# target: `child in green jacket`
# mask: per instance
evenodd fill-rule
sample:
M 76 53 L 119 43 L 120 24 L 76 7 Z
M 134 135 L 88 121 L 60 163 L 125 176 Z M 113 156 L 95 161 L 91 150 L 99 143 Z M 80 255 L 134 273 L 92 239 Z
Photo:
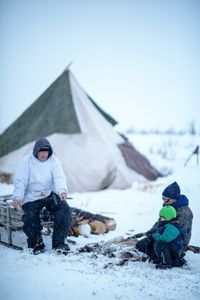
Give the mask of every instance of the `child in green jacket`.
M 161 209 L 159 213 L 160 217 L 159 227 L 156 232 L 149 236 L 141 240 L 136 244 L 136 248 L 140 251 L 144 252 L 152 259 L 155 264 L 156 262 L 156 268 L 164 269 L 168 269 L 177 266 L 182 266 L 185 261 L 183 260 L 184 252 L 184 240 L 186 232 L 184 225 L 180 224 L 176 219 L 176 211 L 174 207 L 170 206 L 166 206 Z

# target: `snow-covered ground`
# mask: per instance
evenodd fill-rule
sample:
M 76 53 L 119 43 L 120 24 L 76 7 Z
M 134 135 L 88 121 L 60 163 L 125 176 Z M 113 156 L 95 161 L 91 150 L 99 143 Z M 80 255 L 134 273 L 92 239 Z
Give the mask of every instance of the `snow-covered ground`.
M 1 299 L 12 300 L 40 300 L 45 299 L 52 300 L 107 299 L 111 300 L 118 299 L 182 299 L 200 299 L 200 255 L 188 251 L 186 255 L 188 266 L 166 270 L 158 270 L 149 262 L 130 262 L 126 265 L 104 268 L 111 259 L 101 256 L 94 256 L 90 254 L 75 254 L 76 248 L 91 242 L 104 241 L 121 235 L 126 236 L 131 233 L 145 232 L 157 220 L 159 210 L 162 204 L 161 193 L 166 186 L 174 181 L 178 181 L 182 192 L 190 199 L 190 206 L 194 214 L 194 218 L 191 244 L 200 246 L 200 236 L 199 232 L 200 224 L 199 208 L 200 182 L 200 164 L 198 167 L 195 155 L 191 159 L 185 168 L 184 163 L 195 148 L 199 143 L 199 136 L 134 135 L 129 137 L 138 150 L 144 153 L 159 170 L 169 175 L 152 182 L 145 184 L 134 183 L 131 189 L 123 190 L 106 190 L 98 192 L 73 194 L 73 200 L 69 200 L 70 205 L 95 213 L 99 213 L 116 219 L 117 225 L 116 230 L 102 235 L 91 235 L 87 238 L 80 236 L 74 239 L 77 243 L 69 246 L 75 251 L 67 256 L 52 254 L 50 237 L 45 237 L 44 240 L 47 247 L 47 253 L 35 256 L 30 254 L 26 251 L 21 252 L 0 246 L 0 265 L 1 269 L 0 282 L 0 291 Z M 12 185 L 0 184 L 0 194 L 12 193 Z M 26 242 L 23 233 L 15 233 L 15 239 L 25 246 Z

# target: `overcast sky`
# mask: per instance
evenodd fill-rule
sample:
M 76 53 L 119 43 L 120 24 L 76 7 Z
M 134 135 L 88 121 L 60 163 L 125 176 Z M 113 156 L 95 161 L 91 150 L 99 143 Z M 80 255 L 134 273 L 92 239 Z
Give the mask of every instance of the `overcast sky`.
M 70 61 L 74 61 L 70 69 L 81 85 L 93 98 L 100 106 L 119 121 L 122 127 L 133 126 L 138 129 L 144 128 L 148 129 L 152 128 L 165 129 L 172 127 L 176 129 L 185 129 L 193 120 L 200 131 L 200 0 L 188 0 L 95 0 L 0 0 L 0 87 L 1 93 L 0 130 L 5 129 L 34 101 L 41 95 L 44 91 L 63 71 Z

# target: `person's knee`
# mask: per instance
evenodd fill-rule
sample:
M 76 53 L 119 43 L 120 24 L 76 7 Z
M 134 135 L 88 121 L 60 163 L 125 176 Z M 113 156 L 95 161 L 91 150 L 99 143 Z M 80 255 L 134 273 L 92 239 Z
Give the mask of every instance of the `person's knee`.
M 30 211 L 26 211 L 23 216 L 22 219 L 22 221 L 25 223 L 23 224 L 27 224 L 29 225 L 34 224 L 36 223 L 38 218 L 37 217 L 33 211 L 29 210 Z
M 164 242 L 160 240 L 156 240 L 154 243 L 154 248 L 157 249 L 163 249 L 168 246 L 168 243 Z
M 60 214 L 64 216 L 65 218 L 67 215 L 67 218 L 71 218 L 71 210 L 69 206 L 66 202 L 63 202 L 60 207 Z
M 64 203 L 61 203 L 59 209 L 55 212 L 54 217 L 54 223 L 59 224 L 63 224 L 66 226 L 64 227 L 69 226 L 70 226 L 71 222 L 71 211 L 69 206 L 66 202 L 62 202 Z
M 146 252 L 145 251 L 149 244 L 149 240 L 146 238 L 145 238 L 141 240 L 136 243 L 136 249 L 142 252 Z

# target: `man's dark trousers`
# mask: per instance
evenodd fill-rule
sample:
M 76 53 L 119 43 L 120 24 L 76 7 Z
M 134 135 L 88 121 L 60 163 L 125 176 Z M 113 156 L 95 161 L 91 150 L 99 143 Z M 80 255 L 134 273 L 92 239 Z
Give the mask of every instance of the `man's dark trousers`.
M 21 220 L 24 222 L 23 231 L 27 235 L 28 247 L 33 248 L 39 243 L 42 242 L 41 233 L 42 227 L 40 217 L 40 211 L 45 207 L 51 214 L 53 218 L 54 226 L 53 234 L 52 239 L 52 248 L 56 248 L 64 244 L 64 240 L 67 235 L 69 228 L 71 224 L 71 214 L 69 205 L 64 201 L 62 201 L 58 195 L 52 192 L 48 197 L 44 198 L 31 202 L 26 202 L 22 207 L 24 214 Z

